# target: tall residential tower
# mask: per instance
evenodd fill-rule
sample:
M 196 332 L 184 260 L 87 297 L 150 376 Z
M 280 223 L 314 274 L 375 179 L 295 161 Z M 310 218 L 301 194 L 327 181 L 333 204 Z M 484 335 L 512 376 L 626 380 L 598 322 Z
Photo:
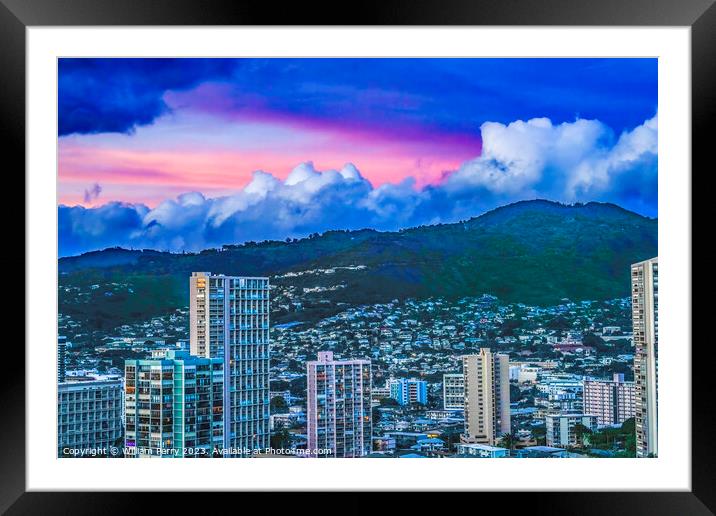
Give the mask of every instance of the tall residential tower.
M 223 359 L 224 379 L 224 456 L 247 456 L 246 450 L 258 450 L 268 448 L 270 443 L 269 410 L 269 279 L 264 277 L 238 277 L 212 274 L 208 272 L 194 272 L 190 278 L 190 350 L 192 355 Z
M 125 401 L 126 405 L 125 448 L 127 457 L 196 457 L 209 458 L 214 456 L 214 449 L 223 447 L 223 363 L 222 359 L 191 356 L 186 352 L 170 350 L 166 351 L 155 351 L 150 359 L 125 360 Z
M 64 382 L 66 373 L 66 356 L 67 344 L 68 344 L 66 336 L 58 336 L 57 353 L 57 367 L 58 375 L 57 377 L 58 383 Z
M 444 410 L 464 410 L 465 406 L 465 381 L 463 373 L 449 373 L 443 375 L 443 406 Z
M 657 432 L 658 422 L 658 394 L 657 390 L 658 378 L 658 257 L 631 265 L 632 313 L 633 337 L 635 352 L 634 370 L 636 390 L 635 403 L 636 453 L 637 457 L 658 456 Z
M 494 446 L 502 435 L 511 432 L 510 419 L 509 356 L 502 354 L 493 354 L 489 348 L 481 348 L 478 354 L 463 356 L 463 368 L 465 395 L 465 433 L 461 438 L 462 442 L 488 444 Z
M 371 360 L 355 360 L 337 361 L 333 359 L 333 352 L 318 352 L 318 360 L 307 362 L 307 410 L 308 454 L 314 457 L 360 457 L 370 454 L 372 446 L 371 395 Z

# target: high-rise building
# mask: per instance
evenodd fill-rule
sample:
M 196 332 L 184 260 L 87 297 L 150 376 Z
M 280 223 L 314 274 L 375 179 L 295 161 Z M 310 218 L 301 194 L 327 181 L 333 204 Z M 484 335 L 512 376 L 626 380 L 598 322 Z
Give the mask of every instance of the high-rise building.
M 249 455 L 251 451 L 269 448 L 270 441 L 269 408 L 269 279 L 264 277 L 240 277 L 216 275 L 206 272 L 194 272 L 190 278 L 190 349 L 192 355 L 223 359 L 224 375 L 224 454 L 231 457 Z
M 578 445 L 578 433 L 575 425 L 580 424 L 593 432 L 597 427 L 597 416 L 591 415 L 567 413 L 568 414 L 549 414 L 545 417 L 546 431 L 546 445 L 554 447 L 573 446 Z
M 492 353 L 489 348 L 481 348 L 478 354 L 463 356 L 463 369 L 465 392 L 465 432 L 461 437 L 462 442 L 494 445 L 503 434 L 510 433 L 511 428 L 510 421 L 509 360 L 508 355 Z
M 372 446 L 371 393 L 371 360 L 353 360 L 337 361 L 333 359 L 333 352 L 318 352 L 318 360 L 307 362 L 307 413 L 308 455 L 322 457 L 360 457 L 370 454 Z
M 414 404 L 427 404 L 427 382 L 423 380 L 402 378 L 390 380 L 390 397 L 396 400 L 400 405 L 404 406 Z
M 223 359 L 191 356 L 186 352 L 171 350 L 158 350 L 148 359 L 125 361 L 125 448 L 127 457 L 202 457 L 211 458 L 223 445 L 223 406 L 224 392 Z
M 62 382 L 58 384 L 58 457 L 72 456 L 82 449 L 87 453 L 102 456 L 111 456 L 110 447 L 120 447 L 123 433 L 122 410 L 122 379 L 95 379 L 82 381 Z
M 443 406 L 444 410 L 464 410 L 465 404 L 465 384 L 464 375 L 460 373 L 443 374 Z
M 658 257 L 631 265 L 632 312 L 633 338 L 635 351 L 634 372 L 636 389 L 635 410 L 636 442 L 636 457 L 658 456 L 657 428 L 658 424 Z
M 58 336 L 57 351 L 57 372 L 58 383 L 65 381 L 66 369 L 66 358 L 67 340 L 66 336 Z
M 612 380 L 585 379 L 583 391 L 583 410 L 585 414 L 597 416 L 597 425 L 602 426 L 612 426 L 620 424 L 626 420 L 635 416 L 635 382 L 625 382 L 623 373 L 615 373 Z

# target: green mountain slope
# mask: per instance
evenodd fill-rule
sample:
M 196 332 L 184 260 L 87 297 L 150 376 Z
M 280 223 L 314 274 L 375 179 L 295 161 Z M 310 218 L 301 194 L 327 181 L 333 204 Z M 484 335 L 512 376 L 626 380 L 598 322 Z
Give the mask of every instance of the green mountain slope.
M 252 243 L 186 254 L 110 249 L 59 260 L 60 280 L 60 311 L 87 320 L 101 321 L 101 325 L 163 313 L 188 304 L 188 275 L 199 270 L 228 274 L 277 276 L 288 272 L 356 265 L 366 266 L 358 270 L 337 270 L 331 274 L 309 274 L 288 278 L 272 278 L 275 283 L 301 288 L 342 284 L 342 288 L 320 294 L 324 300 L 364 304 L 408 297 L 458 297 L 491 293 L 502 300 L 535 304 L 554 304 L 565 298 L 574 300 L 622 297 L 629 295 L 629 264 L 657 255 L 657 222 L 610 204 L 564 205 L 548 201 L 520 201 L 464 222 L 417 227 L 397 232 L 357 231 L 334 231 L 291 242 Z M 70 292 L 64 293 L 63 287 L 122 281 L 132 281 L 133 294 L 110 300 L 102 299 L 77 307 Z

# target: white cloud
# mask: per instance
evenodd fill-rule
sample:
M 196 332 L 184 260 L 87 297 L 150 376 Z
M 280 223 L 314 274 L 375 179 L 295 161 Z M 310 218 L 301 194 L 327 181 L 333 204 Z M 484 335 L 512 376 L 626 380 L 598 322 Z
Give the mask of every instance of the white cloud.
M 639 174 L 645 171 L 637 170 L 645 159 L 657 158 L 657 116 L 630 131 L 623 133 L 614 144 L 613 130 L 596 120 L 579 119 L 573 122 L 554 125 L 548 118 L 539 118 L 526 121 L 516 121 L 506 125 L 489 121 L 482 125 L 483 149 L 482 155 L 463 164 L 446 182 L 446 188 L 453 190 L 480 188 L 496 196 L 542 196 L 570 202 L 574 201 L 599 199 L 618 185 L 622 172 Z
M 340 170 L 317 171 L 312 162 L 300 163 L 284 181 L 265 171 L 256 171 L 248 185 L 233 195 L 217 198 L 206 198 L 199 192 L 190 192 L 163 202 L 155 208 L 112 203 L 96 208 L 60 207 L 60 253 L 65 255 L 113 245 L 179 250 L 196 250 L 228 243 L 302 236 L 331 229 L 356 229 L 368 227 L 384 230 L 441 222 L 451 222 L 477 215 L 488 209 L 514 201 L 539 197 L 565 202 L 608 201 L 655 216 L 657 179 L 657 116 L 616 138 L 612 130 L 597 120 L 579 120 L 555 125 L 546 117 L 506 124 L 487 122 L 481 126 L 483 145 L 482 155 L 466 162 L 440 184 L 418 189 L 413 177 L 396 184 L 383 184 L 376 188 L 349 162 Z

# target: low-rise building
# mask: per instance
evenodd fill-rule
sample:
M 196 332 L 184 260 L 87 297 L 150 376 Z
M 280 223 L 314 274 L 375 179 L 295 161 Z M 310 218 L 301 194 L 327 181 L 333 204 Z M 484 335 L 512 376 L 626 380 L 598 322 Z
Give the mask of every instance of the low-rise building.
M 597 428 L 597 416 L 581 414 L 549 414 L 545 417 L 546 431 L 546 442 L 548 446 L 558 447 L 561 446 L 574 446 L 579 445 L 575 428 L 577 424 L 581 424 L 592 432 Z
M 564 458 L 568 456 L 568 452 L 563 448 L 548 446 L 530 446 L 523 448 L 515 450 L 515 457 L 520 458 Z
M 113 456 L 119 453 L 110 451 L 110 447 L 120 448 L 123 433 L 122 410 L 122 381 L 118 379 L 110 380 L 91 380 L 62 382 L 58 384 L 58 457 L 78 456 L 82 449 L 87 454 L 97 456 Z
M 485 444 L 473 443 L 457 443 L 457 456 L 465 456 L 483 458 L 498 458 L 509 457 L 510 453 L 508 449 Z

